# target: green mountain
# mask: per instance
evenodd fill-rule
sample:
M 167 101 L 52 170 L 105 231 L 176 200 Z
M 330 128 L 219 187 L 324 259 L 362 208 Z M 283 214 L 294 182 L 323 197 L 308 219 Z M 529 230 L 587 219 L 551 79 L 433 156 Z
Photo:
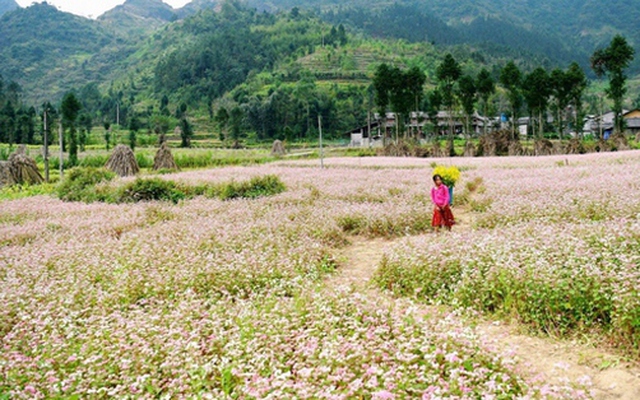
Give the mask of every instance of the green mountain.
M 339 21 L 353 25 L 370 34 L 416 41 L 425 40 L 448 44 L 472 43 L 485 45 L 485 49 L 504 47 L 548 57 L 562 63 L 577 59 L 585 59 L 598 47 L 606 46 L 616 32 L 626 36 L 632 45 L 640 45 L 640 31 L 636 22 L 640 19 L 640 0 L 627 1 L 613 0 L 606 4 L 593 0 L 413 0 L 394 2 L 384 0 L 352 0 L 347 3 L 336 0 L 246 0 L 247 4 L 258 9 L 276 10 L 281 9 L 288 10 L 294 7 L 316 10 L 334 23 Z M 635 60 L 634 71 L 640 71 L 640 60 Z
M 221 0 L 194 0 L 192 1 L 176 11 L 179 18 L 185 18 L 193 15 L 202 10 L 212 9 L 220 11 L 221 7 Z
M 128 35 L 144 35 L 154 31 L 169 22 L 177 19 L 176 11 L 169 5 L 159 0 L 128 0 L 123 4 L 117 6 L 98 17 L 98 19 L 103 25 L 116 32 Z
M 465 73 L 475 76 L 480 69 L 487 68 L 497 77 L 502 66 L 514 58 L 525 73 L 539 66 L 564 68 L 571 61 L 579 61 L 585 70 L 598 37 L 606 38 L 619 31 L 631 38 L 637 33 L 622 29 L 625 23 L 608 21 L 596 32 L 592 14 L 577 14 L 585 27 L 583 42 L 558 39 L 579 22 L 567 19 L 566 26 L 543 30 L 539 19 L 550 18 L 556 4 L 570 3 L 576 13 L 584 8 L 579 2 L 554 0 L 506 3 L 502 1 L 448 1 L 449 8 L 430 0 L 416 0 L 404 2 L 354 0 L 348 3 L 328 0 L 271 0 L 267 2 L 222 0 L 196 0 L 177 11 L 159 0 L 129 0 L 95 20 L 73 16 L 43 2 L 0 16 L 0 70 L 5 81 L 16 81 L 22 88 L 22 98 L 29 104 L 38 104 L 45 100 L 57 102 L 65 92 L 74 89 L 85 99 L 90 97 L 92 106 L 85 105 L 95 119 L 105 120 L 120 111 L 121 121 L 127 121 L 127 113 L 135 113 L 142 121 L 159 112 L 167 116 L 184 103 L 199 123 L 211 125 L 215 114 L 220 107 L 240 107 L 247 115 L 247 121 L 260 137 L 274 137 L 276 126 L 286 126 L 290 134 L 302 137 L 310 131 L 314 114 L 335 115 L 326 121 L 327 129 L 339 130 L 360 123 L 373 102 L 369 88 L 376 66 L 384 62 L 404 68 L 416 66 L 426 73 L 428 88 L 436 84 L 435 69 L 448 51 L 462 64 Z M 569 18 L 566 10 L 560 10 L 554 18 Z M 279 8 L 292 7 L 278 12 L 263 12 Z M 501 14 L 499 2 L 506 8 Z
M 109 72 L 130 53 L 130 46 L 96 21 L 59 11 L 55 7 L 45 3 L 36 3 L 26 8 L 21 8 L 0 17 L 0 69 L 5 80 L 15 81 L 22 85 L 24 98 L 31 101 L 58 98 L 66 91 L 93 81 L 102 81 Z
M 20 8 L 19 7 L 18 3 L 14 0 L 0 0 L 0 16 L 4 15 L 6 13 L 14 10 L 18 8 Z

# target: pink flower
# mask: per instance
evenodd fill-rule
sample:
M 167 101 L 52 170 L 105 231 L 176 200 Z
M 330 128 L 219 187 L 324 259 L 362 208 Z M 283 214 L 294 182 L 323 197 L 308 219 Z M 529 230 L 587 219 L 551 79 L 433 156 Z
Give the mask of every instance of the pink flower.
M 391 400 L 395 399 L 395 395 L 387 390 L 383 390 L 373 393 L 373 399 L 387 400 Z

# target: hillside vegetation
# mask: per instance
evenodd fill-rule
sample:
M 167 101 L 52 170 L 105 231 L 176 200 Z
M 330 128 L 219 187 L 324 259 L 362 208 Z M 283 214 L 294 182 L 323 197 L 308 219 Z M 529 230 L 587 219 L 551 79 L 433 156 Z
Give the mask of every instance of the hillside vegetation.
M 600 24 L 576 2 L 566 5 L 549 0 L 533 7 L 527 2 L 514 2 L 509 8 L 499 2 L 446 2 L 447 6 L 423 0 L 398 3 L 353 1 L 347 6 L 335 1 L 273 1 L 259 4 L 251 0 L 242 3 L 235 1 L 198 0 L 176 10 L 159 0 L 129 0 L 95 20 L 73 16 L 45 3 L 9 12 L 0 18 L 0 66 L 3 82 L 16 84 L 11 91 L 17 96 L 11 107 L 27 112 L 28 107 L 48 101 L 55 106 L 66 92 L 75 91 L 83 105 L 83 121 L 87 128 L 118 123 L 120 128 L 152 133 L 168 133 L 185 120 L 194 125 L 196 132 L 216 132 L 219 139 L 237 143 L 240 138 L 307 140 L 316 136 L 320 122 L 329 136 L 341 134 L 367 122 L 377 104 L 371 83 L 377 67 L 383 63 L 402 68 L 419 68 L 426 76 L 425 90 L 431 90 L 438 85 L 436 70 L 446 54 L 452 54 L 460 65 L 462 74 L 474 77 L 483 69 L 497 82 L 503 67 L 513 60 L 525 75 L 539 67 L 549 70 L 566 67 L 574 60 L 590 75 L 589 56 L 601 42 L 620 30 L 629 35 L 631 45 L 637 32 L 628 30 L 627 17 Z M 491 100 L 490 112 L 502 111 L 507 101 L 502 87 Z M 596 95 L 585 99 L 592 111 L 598 106 Z M 413 105 L 426 110 L 428 101 L 423 100 Z M 638 94 L 633 87 L 627 100 Z M 569 19 L 567 8 L 577 14 Z M 563 17 L 568 23 L 555 27 Z M 635 74 L 634 62 L 628 72 Z M 570 32 L 581 26 L 581 33 Z

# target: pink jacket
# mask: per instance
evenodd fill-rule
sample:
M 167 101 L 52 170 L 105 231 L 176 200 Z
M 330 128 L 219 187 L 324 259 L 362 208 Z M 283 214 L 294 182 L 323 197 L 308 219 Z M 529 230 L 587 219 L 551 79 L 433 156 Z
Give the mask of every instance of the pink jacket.
M 431 190 L 431 197 L 434 204 L 439 207 L 443 207 L 449 204 L 450 199 L 448 187 L 442 184 L 438 187 L 433 187 Z

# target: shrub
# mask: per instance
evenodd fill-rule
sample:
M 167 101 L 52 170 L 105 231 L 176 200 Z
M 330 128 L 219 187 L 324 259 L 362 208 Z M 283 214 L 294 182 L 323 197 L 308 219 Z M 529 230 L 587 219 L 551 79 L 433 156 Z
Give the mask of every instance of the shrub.
M 67 171 L 64 179 L 57 188 L 57 193 L 60 199 L 68 201 L 78 201 L 91 202 L 100 200 L 104 201 L 104 198 L 96 188 L 99 183 L 111 181 L 116 174 L 104 168 L 82 167 L 77 167 Z
M 185 192 L 175 182 L 158 178 L 145 179 L 141 178 L 137 178 L 136 180 L 118 189 L 116 198 L 118 202 L 134 202 L 160 200 L 163 201 L 170 201 L 175 203 L 188 197 Z
M 80 159 L 79 164 L 82 167 L 88 167 L 99 168 L 104 167 L 108 159 L 108 155 L 89 155 Z
M 224 200 L 239 198 L 255 198 L 283 193 L 287 188 L 277 175 L 266 175 L 264 176 L 251 178 L 249 181 L 241 182 L 232 181 L 222 186 L 219 192 L 219 197 Z

